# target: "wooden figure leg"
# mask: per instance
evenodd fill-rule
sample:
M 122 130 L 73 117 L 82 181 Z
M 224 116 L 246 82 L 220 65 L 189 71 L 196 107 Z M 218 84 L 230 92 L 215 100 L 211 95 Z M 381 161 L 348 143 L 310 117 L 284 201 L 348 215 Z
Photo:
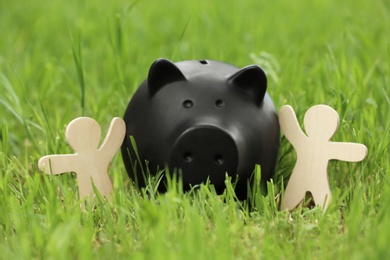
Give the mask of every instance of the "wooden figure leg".
M 92 177 L 91 177 L 88 175 L 77 174 L 77 180 L 79 191 L 79 195 L 80 199 L 93 194 Z
M 282 210 L 291 210 L 295 208 L 304 198 L 306 193 L 306 189 L 304 189 L 301 187 L 295 187 L 296 182 L 292 182 L 290 181 L 287 186 L 285 192 L 282 204 Z
M 107 173 L 107 171 L 104 171 L 100 173 L 99 176 L 94 175 L 92 180 L 94 184 L 99 191 L 101 195 L 106 197 L 108 200 L 110 197 L 110 195 L 113 189 L 112 183 L 111 182 Z
M 315 204 L 321 206 L 323 210 L 323 212 L 325 212 L 332 198 L 330 188 L 329 190 L 329 185 L 326 189 L 324 186 L 321 190 L 315 190 L 311 191 Z

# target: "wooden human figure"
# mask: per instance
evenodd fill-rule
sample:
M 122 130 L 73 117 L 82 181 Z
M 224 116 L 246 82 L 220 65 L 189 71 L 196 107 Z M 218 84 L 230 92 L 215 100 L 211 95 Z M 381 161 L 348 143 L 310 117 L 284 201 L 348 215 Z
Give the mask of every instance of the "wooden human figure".
M 339 125 L 339 117 L 337 112 L 329 106 L 323 105 L 316 105 L 310 108 L 306 113 L 304 117 L 304 126 L 307 136 L 301 129 L 292 106 L 286 105 L 280 109 L 279 116 L 280 126 L 286 137 L 294 147 L 297 153 L 297 160 L 291 176 L 286 188 L 282 205 L 282 209 L 292 210 L 303 200 L 306 192 L 311 192 L 314 202 L 322 207 L 325 212 L 331 200 L 331 193 L 328 180 L 327 169 L 328 161 L 334 159 L 352 162 L 362 161 L 367 154 L 367 148 L 363 144 L 342 142 L 333 142 L 329 141 L 336 131 Z
M 66 129 L 65 137 L 68 143 L 76 153 L 74 154 L 62 154 L 48 155 L 41 158 L 38 163 L 39 169 L 48 174 L 59 174 L 67 172 L 75 172 L 77 176 L 80 198 L 81 199 L 89 195 L 93 194 L 93 184 L 97 188 L 102 195 L 108 198 L 113 188 L 107 172 L 108 165 L 115 154 L 120 147 L 124 139 L 126 129 L 124 121 L 120 118 L 115 117 L 112 121 L 105 139 L 99 149 L 98 147 L 101 137 L 101 129 L 99 125 L 94 119 L 86 117 L 79 117 L 70 122 Z

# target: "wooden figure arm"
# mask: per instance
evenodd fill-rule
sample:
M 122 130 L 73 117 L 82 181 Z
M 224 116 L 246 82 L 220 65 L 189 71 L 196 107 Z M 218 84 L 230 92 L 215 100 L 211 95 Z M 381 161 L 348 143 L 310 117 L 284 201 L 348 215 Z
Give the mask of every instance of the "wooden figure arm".
M 109 162 L 115 154 L 123 143 L 126 131 L 126 126 L 124 120 L 118 117 L 115 117 L 112 121 L 110 125 L 110 127 L 106 136 L 100 148 L 99 149 L 99 153 L 103 155 L 103 158 L 108 159 Z
M 355 162 L 362 161 L 366 156 L 368 152 L 367 148 L 365 145 L 357 143 L 352 143 L 344 142 L 346 143 L 338 142 L 332 142 L 331 144 L 330 142 L 329 157 L 331 159 L 335 159 L 344 161 Z
M 287 139 L 294 145 L 304 141 L 305 138 L 306 140 L 306 136 L 304 133 L 301 129 L 299 124 L 295 113 L 293 109 L 290 105 L 285 105 L 280 109 L 279 114 L 279 122 L 282 130 Z
M 62 173 L 76 171 L 75 167 L 76 161 L 76 155 L 70 154 L 66 154 L 64 155 L 49 155 L 41 157 L 38 163 L 38 166 L 41 171 L 47 174 L 52 174 L 57 175 Z

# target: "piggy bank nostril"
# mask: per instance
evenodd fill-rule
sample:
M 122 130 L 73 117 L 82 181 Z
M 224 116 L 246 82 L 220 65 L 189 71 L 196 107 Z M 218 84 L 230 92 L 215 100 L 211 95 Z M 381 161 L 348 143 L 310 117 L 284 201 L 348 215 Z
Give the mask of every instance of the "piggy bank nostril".
M 193 160 L 193 156 L 192 153 L 189 152 L 185 152 L 183 155 L 183 157 L 184 161 L 189 163 L 190 162 Z
M 215 154 L 214 160 L 216 164 L 221 165 L 224 163 L 224 160 L 222 156 L 218 154 L 216 156 Z

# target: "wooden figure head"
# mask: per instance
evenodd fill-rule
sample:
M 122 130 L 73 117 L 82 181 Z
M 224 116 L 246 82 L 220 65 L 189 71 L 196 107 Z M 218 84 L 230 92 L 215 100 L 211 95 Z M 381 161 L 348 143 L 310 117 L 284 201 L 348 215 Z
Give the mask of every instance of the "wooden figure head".
M 339 124 L 339 117 L 337 112 L 332 108 L 328 106 L 324 105 L 315 105 L 308 109 L 304 117 L 304 124 L 305 130 L 309 138 L 310 137 L 317 138 L 321 137 L 324 141 L 328 141 L 334 134 L 338 128 Z
M 97 149 L 99 145 L 101 136 L 101 129 L 98 123 L 94 119 L 85 117 L 81 117 L 74 120 L 67 126 L 66 133 L 66 138 L 70 146 L 77 152 L 85 151 L 92 149 Z

